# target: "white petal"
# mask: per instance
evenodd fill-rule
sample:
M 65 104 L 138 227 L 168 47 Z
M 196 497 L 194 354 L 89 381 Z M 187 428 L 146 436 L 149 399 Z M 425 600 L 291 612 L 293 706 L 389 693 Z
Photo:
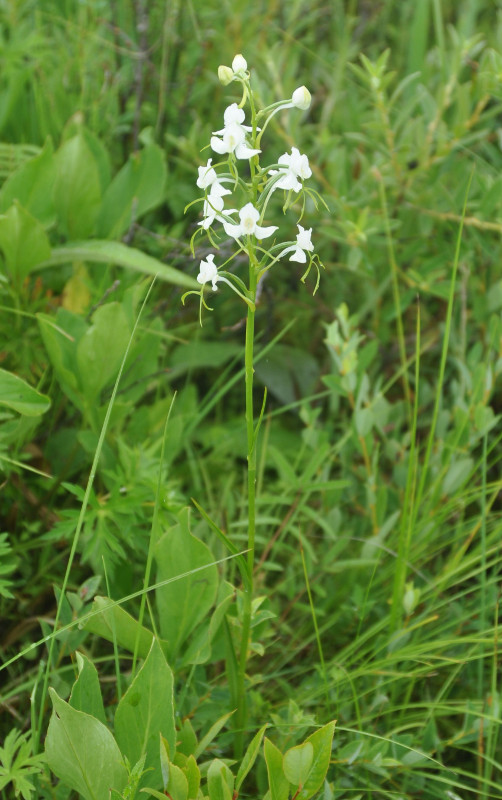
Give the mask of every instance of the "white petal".
M 240 124 L 244 122 L 245 117 L 245 113 L 243 109 L 238 107 L 237 103 L 233 103 L 225 109 L 224 116 L 224 121 L 225 127 L 231 124 L 235 123 Z
M 233 238 L 237 239 L 242 235 L 241 226 L 237 225 L 231 224 L 223 220 L 222 221 L 223 226 L 227 235 Z
M 235 149 L 235 156 L 239 159 L 248 159 L 260 153 L 262 151 L 259 149 L 253 149 L 248 147 L 244 144 L 239 144 Z
M 279 179 L 275 185 L 275 188 L 285 189 L 283 190 L 287 191 L 292 190 L 298 193 L 302 187 L 296 176 L 292 171 L 289 171 Z
M 211 136 L 210 145 L 213 150 L 219 154 L 223 154 L 229 152 L 224 142 L 220 139 L 215 136 Z
M 273 226 L 263 227 L 256 225 L 255 230 L 255 234 L 258 239 L 262 239 L 267 238 L 273 234 L 278 228 L 277 226 Z
M 302 263 L 306 263 L 306 255 L 304 251 L 299 247 L 295 247 L 294 250 L 293 254 L 289 259 L 290 261 L 294 261 Z
M 231 194 L 230 190 L 225 188 L 217 179 L 211 186 L 209 194 L 209 199 L 216 197 L 220 198 L 226 195 Z

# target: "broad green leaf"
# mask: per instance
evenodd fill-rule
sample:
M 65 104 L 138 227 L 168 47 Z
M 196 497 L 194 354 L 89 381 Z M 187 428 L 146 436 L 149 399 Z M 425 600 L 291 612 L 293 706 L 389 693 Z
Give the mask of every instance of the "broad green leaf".
M 76 656 L 79 675 L 73 686 L 69 702 L 70 706 L 76 710 L 85 712 L 105 724 L 106 720 L 97 670 L 92 662 L 83 654 L 77 651 Z
M 44 413 L 49 409 L 51 402 L 50 398 L 41 394 L 19 377 L 12 373 L 0 368 L 0 404 L 9 407 L 21 414 L 33 417 L 38 416 Z
M 212 553 L 204 543 L 192 535 L 189 528 L 189 509 L 185 508 L 178 516 L 179 522 L 168 530 L 157 542 L 155 552 L 158 582 L 170 579 L 204 566 L 208 565 L 207 569 L 201 570 L 156 589 L 156 595 L 162 635 L 168 642 L 170 661 L 174 660 L 181 646 L 199 623 L 207 617 L 216 599 L 218 587 L 218 573 Z
M 265 731 L 268 726 L 267 722 L 257 733 L 253 738 L 248 747 L 242 759 L 236 778 L 235 788 L 238 793 L 245 778 L 253 766 L 257 757 Z
M 115 717 L 115 733 L 119 746 L 132 764 L 146 753 L 145 769 L 154 768 L 148 774 L 148 783 L 162 785 L 162 775 L 159 750 L 159 733 L 165 738 L 168 744 L 170 753 L 175 753 L 176 735 L 174 719 L 173 676 L 159 643 L 154 640 L 146 660 L 118 705 Z
M 314 753 L 313 747 L 311 743 L 307 741 L 300 745 L 291 748 L 284 754 L 283 763 L 283 771 L 288 781 L 295 787 L 303 786 L 309 774 L 313 759 Z
M 49 767 L 62 782 L 83 796 L 84 800 L 103 800 L 108 797 L 111 787 L 121 793 L 127 783 L 127 772 L 122 762 L 122 756 L 116 742 L 111 733 L 101 722 L 90 715 L 74 709 L 60 698 L 52 688 L 49 690 L 53 705 L 53 713 L 50 721 L 45 744 L 45 751 Z
M 53 195 L 55 208 L 64 233 L 71 239 L 79 239 L 87 237 L 93 232 L 101 200 L 101 181 L 99 165 L 83 133 L 79 133 L 63 144 L 56 155 L 57 173 L 53 188 Z
M 307 738 L 306 743 L 310 743 L 313 748 L 313 760 L 308 775 L 302 788 L 299 792 L 297 796 L 299 800 L 309 800 L 322 786 L 325 779 L 330 762 L 333 736 L 336 722 L 332 721 L 315 732 Z
M 92 615 L 80 623 L 79 627 L 96 634 L 111 642 L 115 642 L 132 653 L 136 650 L 139 657 L 146 658 L 151 648 L 154 637 L 152 632 L 142 626 L 119 605 L 114 605 L 112 599 L 105 597 L 95 596 L 91 609 Z M 167 647 L 165 643 L 161 642 L 162 650 L 166 651 Z
M 119 302 L 112 302 L 98 308 L 93 316 L 93 322 L 77 344 L 77 362 L 82 390 L 88 400 L 92 401 L 96 399 L 103 388 L 114 380 L 119 369 L 130 338 L 131 331 L 125 310 Z
M 214 759 L 210 764 L 207 775 L 207 785 L 210 800 L 232 800 L 234 779 L 231 771 L 224 762 L 218 759 Z
M 174 800 L 187 800 L 188 796 L 188 780 L 181 768 L 173 764 L 170 764 L 169 782 L 167 788 L 168 795 Z
M 49 138 L 40 153 L 23 164 L 5 181 L 0 192 L 0 211 L 5 212 L 16 200 L 45 227 L 53 221 L 55 215 L 54 206 L 50 189 L 54 182 L 56 170 L 56 164 L 54 156 L 52 142 Z
M 129 247 L 121 243 L 103 240 L 90 240 L 79 242 L 73 242 L 62 247 L 53 249 L 50 258 L 36 266 L 40 268 L 45 268 L 76 261 L 81 262 L 115 264 L 149 276 L 156 276 L 160 279 L 172 284 L 191 289 L 201 288 L 194 278 L 134 248 Z
M 130 227 L 133 222 L 149 210 L 161 203 L 164 197 L 164 187 L 167 173 L 164 153 L 156 144 L 150 144 L 142 150 L 131 155 L 128 161 L 114 178 L 104 194 L 97 224 L 97 235 L 107 239 L 113 239 L 120 238 Z
M 4 254 L 6 269 L 11 278 L 19 287 L 33 268 L 50 257 L 51 251 L 50 244 L 42 224 L 19 204 L 15 202 L 4 215 L 0 215 L 0 248 Z
M 289 794 L 289 782 L 284 774 L 283 765 L 283 756 L 279 749 L 267 738 L 265 738 L 264 745 L 264 753 L 268 774 L 270 793 L 270 800 L 288 800 Z

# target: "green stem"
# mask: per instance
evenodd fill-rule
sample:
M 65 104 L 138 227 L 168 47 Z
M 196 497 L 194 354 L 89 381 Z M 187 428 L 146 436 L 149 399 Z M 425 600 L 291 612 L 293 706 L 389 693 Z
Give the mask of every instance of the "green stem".
M 244 736 L 247 719 L 247 708 L 245 678 L 250 637 L 253 591 L 253 580 L 255 541 L 255 498 L 256 476 L 256 455 L 254 421 L 253 392 L 254 368 L 254 333 L 255 313 L 254 308 L 248 307 L 246 329 L 245 352 L 245 397 L 247 442 L 248 504 L 248 545 L 247 562 L 249 581 L 249 586 L 243 588 L 243 609 L 241 642 L 238 663 L 237 696 L 238 702 L 236 717 L 236 733 L 234 746 L 236 758 L 241 758 L 243 753 Z M 251 300 L 255 300 L 257 280 L 256 274 L 254 250 L 250 244 L 249 257 L 249 285 Z

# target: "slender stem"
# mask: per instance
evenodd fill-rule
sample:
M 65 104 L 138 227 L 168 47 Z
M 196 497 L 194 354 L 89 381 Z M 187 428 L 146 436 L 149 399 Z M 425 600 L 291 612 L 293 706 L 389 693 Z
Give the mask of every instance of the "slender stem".
M 256 455 L 254 421 L 253 392 L 254 370 L 253 362 L 254 358 L 254 331 L 255 313 L 254 308 L 248 307 L 246 329 L 245 352 L 245 397 L 247 441 L 248 512 L 248 546 L 247 561 L 249 577 L 249 587 L 243 589 L 243 609 L 241 642 L 238 663 L 238 705 L 236 717 L 236 733 L 234 746 L 236 759 L 242 757 L 243 752 L 244 736 L 247 719 L 247 705 L 245 685 L 245 677 L 248 654 L 251 624 L 253 591 L 253 578 L 255 547 L 255 498 L 256 476 Z M 249 285 L 251 300 L 255 300 L 257 282 L 254 252 L 250 244 L 249 257 Z

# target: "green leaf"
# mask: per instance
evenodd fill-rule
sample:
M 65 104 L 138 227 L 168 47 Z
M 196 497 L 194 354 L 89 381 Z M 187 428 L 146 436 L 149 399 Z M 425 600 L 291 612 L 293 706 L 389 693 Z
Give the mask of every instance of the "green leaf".
M 55 214 L 50 188 L 54 183 L 56 171 L 56 164 L 53 152 L 52 142 L 49 138 L 40 153 L 23 164 L 13 173 L 9 177 L 3 185 L 0 194 L 0 211 L 5 212 L 16 200 L 45 227 L 53 222 Z
M 198 794 L 200 783 L 200 770 L 193 755 L 190 755 L 187 759 L 185 766 L 183 767 L 183 771 L 187 779 L 188 785 L 188 798 L 191 800 L 196 800 Z
M 265 738 L 264 745 L 264 754 L 267 767 L 270 791 L 270 800 L 288 800 L 289 794 L 289 782 L 284 774 L 283 765 L 283 756 L 279 749 L 267 738 Z
M 82 407 L 81 397 L 78 392 L 80 383 L 78 372 L 76 368 L 76 344 L 87 330 L 87 325 L 82 317 L 65 309 L 59 308 L 55 318 L 42 313 L 37 314 L 41 336 L 55 372 L 64 391 L 78 408 Z
M 77 361 L 82 389 L 87 399 L 92 402 L 96 399 L 103 388 L 114 380 L 119 369 L 130 338 L 131 331 L 125 310 L 119 302 L 112 302 L 98 308 L 93 316 L 93 322 L 79 341 L 77 347 Z
M 228 720 L 234 713 L 234 710 L 225 714 L 221 717 L 212 725 L 207 733 L 202 738 L 198 744 L 193 754 L 195 759 L 199 758 L 224 726 Z
M 468 479 L 472 473 L 474 465 L 474 460 L 470 456 L 456 459 L 449 469 L 443 481 L 442 490 L 443 494 L 449 496 L 453 495 Z
M 158 588 L 156 594 L 162 635 L 168 642 L 170 661 L 174 660 L 181 646 L 190 634 L 203 619 L 207 617 L 216 599 L 218 588 L 218 573 L 212 553 L 204 543 L 191 534 L 189 527 L 189 509 L 185 508 L 178 516 L 179 522 L 168 530 L 158 541 L 155 550 L 155 556 L 158 568 L 157 577 L 158 582 L 170 579 L 204 566 L 208 564 L 208 568 Z
M 54 204 L 64 233 L 71 239 L 78 239 L 87 237 L 93 232 L 101 200 L 101 182 L 99 165 L 83 133 L 79 133 L 63 144 L 56 155 L 57 172 L 53 190 Z
M 297 795 L 298 800 L 307 800 L 313 796 L 322 786 L 325 779 L 330 762 L 333 736 L 336 722 L 332 721 L 312 734 L 307 738 L 306 743 L 310 743 L 313 748 L 313 760 L 308 775 L 302 788 Z
M 4 215 L 0 216 L 0 248 L 4 253 L 6 268 L 11 278 L 19 287 L 33 268 L 50 257 L 51 251 L 50 244 L 42 224 L 20 205 L 16 201 Z
M 303 786 L 306 781 L 309 774 L 313 759 L 314 753 L 313 747 L 311 743 L 307 741 L 302 744 L 291 748 L 286 752 L 283 758 L 283 771 L 288 781 L 296 787 Z
M 222 581 L 218 589 L 217 604 L 215 609 L 211 616 L 208 626 L 200 626 L 197 632 L 192 639 L 188 648 L 183 650 L 182 657 L 182 662 L 184 665 L 205 663 L 211 656 L 211 644 L 223 621 L 227 611 L 234 599 L 235 591 L 234 587 L 226 581 Z
M 91 240 L 87 241 L 75 242 L 53 250 L 50 257 L 42 263 L 38 264 L 36 268 L 45 268 L 57 265 L 75 262 L 85 262 L 115 264 L 151 276 L 157 276 L 166 282 L 186 288 L 195 289 L 200 289 L 200 286 L 194 278 L 134 248 L 129 247 L 121 243 L 103 240 Z
M 170 753 L 175 753 L 176 737 L 174 718 L 173 677 L 159 643 L 154 640 L 147 658 L 120 702 L 115 715 L 115 733 L 119 746 L 131 763 L 135 763 L 146 752 L 145 770 L 154 769 L 148 772 L 148 782 L 162 784 L 162 775 L 159 750 L 159 733 L 165 738 L 168 744 Z
M 97 235 L 104 238 L 111 239 L 120 238 L 130 227 L 133 222 L 149 210 L 160 204 L 164 197 L 164 187 L 167 173 L 164 152 L 156 144 L 150 144 L 141 151 L 133 153 L 108 187 L 104 195 L 97 225 Z
M 30 386 L 26 382 L 16 375 L 0 368 L 0 404 L 8 407 L 23 415 L 33 417 L 38 416 L 44 413 L 49 409 L 51 402 L 50 398 L 41 394 Z
M 232 800 L 234 779 L 231 771 L 224 762 L 218 759 L 214 759 L 210 764 L 207 775 L 207 783 L 209 796 L 210 800 Z
M 79 627 L 101 636 L 108 641 L 116 643 L 130 652 L 134 652 L 137 644 L 137 654 L 142 658 L 146 658 L 151 648 L 154 637 L 152 632 L 142 626 L 119 605 L 114 605 L 112 600 L 106 597 L 96 596 L 91 607 L 91 615 L 81 623 Z M 166 643 L 160 641 L 164 653 L 167 648 Z
M 245 778 L 253 766 L 257 757 L 264 734 L 268 726 L 267 722 L 257 733 L 253 738 L 248 747 L 242 759 L 236 778 L 235 788 L 238 793 Z
M 45 744 L 46 757 L 50 768 L 58 778 L 72 789 L 78 792 L 87 800 L 101 800 L 108 798 L 111 787 L 121 793 L 127 783 L 127 771 L 122 762 L 122 757 L 116 742 L 111 733 L 100 721 L 89 715 L 74 709 L 60 698 L 53 688 L 49 689 L 53 705 L 53 713 L 50 721 Z
M 169 780 L 167 788 L 168 795 L 174 800 L 187 800 L 189 791 L 187 778 L 181 768 L 171 763 L 170 768 Z
M 79 674 L 77 679 L 73 686 L 69 702 L 70 706 L 75 709 L 89 714 L 105 724 L 106 720 L 97 670 L 91 661 L 83 654 L 76 652 L 77 663 Z

